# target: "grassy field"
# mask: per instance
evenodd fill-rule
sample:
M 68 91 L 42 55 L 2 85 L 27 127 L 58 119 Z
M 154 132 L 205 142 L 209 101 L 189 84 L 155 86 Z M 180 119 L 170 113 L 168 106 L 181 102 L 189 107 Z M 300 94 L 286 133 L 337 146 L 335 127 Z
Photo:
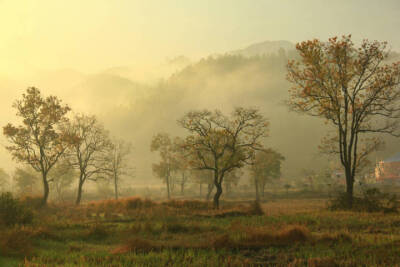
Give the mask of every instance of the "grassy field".
M 326 210 L 326 200 L 320 199 L 307 200 L 303 199 L 280 200 L 261 204 L 264 215 L 251 203 L 238 203 L 228 202 L 222 203 L 223 208 L 218 211 L 210 210 L 207 203 L 198 201 L 172 201 L 159 203 L 132 198 L 118 201 L 107 201 L 91 203 L 79 207 L 67 206 L 53 206 L 37 211 L 33 225 L 0 230 L 0 266 L 399 266 L 400 260 L 400 216 L 395 214 L 343 212 L 335 212 Z

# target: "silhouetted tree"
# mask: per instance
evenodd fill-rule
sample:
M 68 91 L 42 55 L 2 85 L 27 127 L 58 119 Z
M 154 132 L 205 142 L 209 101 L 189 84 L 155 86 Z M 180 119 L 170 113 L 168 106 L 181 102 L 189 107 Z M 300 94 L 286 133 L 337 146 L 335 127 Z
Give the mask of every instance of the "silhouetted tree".
M 176 148 L 173 142 L 168 134 L 160 133 L 153 137 L 151 145 L 151 152 L 158 151 L 162 160 L 158 163 L 152 165 L 153 171 L 159 178 L 163 179 L 166 184 L 167 188 L 167 196 L 169 200 L 171 193 L 172 179 L 172 175 L 178 168 L 178 164 L 176 160 Z
M 204 170 L 211 170 L 214 174 L 214 184 L 217 190 L 214 196 L 214 207 L 219 209 L 219 199 L 222 193 L 222 184 L 226 174 L 249 163 L 250 159 L 254 156 L 254 152 L 264 148 L 261 143 L 261 139 L 266 136 L 268 124 L 265 118 L 261 115 L 257 109 L 249 108 L 236 108 L 230 118 L 226 117 L 220 111 L 211 112 L 207 110 L 203 111 L 195 111 L 187 113 L 178 123 L 184 128 L 188 130 L 190 134 L 185 141 L 185 147 L 190 154 L 192 159 L 191 164 L 195 169 Z
M 106 167 L 108 175 L 111 176 L 114 186 L 114 191 L 115 199 L 118 199 L 119 195 L 119 187 L 120 181 L 123 176 L 133 175 L 133 170 L 130 166 L 128 161 L 130 154 L 132 150 L 132 146 L 131 144 L 120 139 L 113 140 L 113 142 L 108 153 Z
M 84 183 L 88 180 L 96 181 L 98 178 L 102 178 L 106 172 L 107 160 L 108 152 L 112 144 L 111 144 L 108 133 L 95 117 L 81 114 L 76 114 L 66 127 L 69 136 L 73 136 L 74 140 L 73 145 L 68 152 L 68 159 L 73 168 L 77 169 L 79 173 L 78 189 L 76 201 L 76 204 L 79 205 L 82 197 L 82 190 Z
M 3 128 L 3 133 L 12 145 L 6 147 L 17 161 L 28 164 L 35 170 L 41 173 L 43 185 L 43 206 L 47 203 L 49 192 L 49 184 L 48 173 L 56 163 L 67 148 L 70 143 L 69 137 L 62 131 L 60 126 L 68 121 L 65 116 L 70 109 L 68 106 L 61 104 L 61 100 L 54 96 L 50 96 L 45 98 L 41 95 L 40 90 L 34 87 L 29 87 L 26 92 L 22 95 L 22 99 L 15 102 L 13 107 L 17 109 L 17 115 L 23 119 L 22 124 L 16 127 L 10 123 Z
M 257 152 L 250 167 L 250 170 L 253 177 L 253 182 L 255 187 L 256 197 L 257 202 L 260 198 L 260 191 L 262 192 L 262 196 L 264 196 L 265 189 L 265 185 L 272 180 L 281 177 L 281 165 L 284 158 L 281 154 L 272 149 L 266 149 Z
M 365 162 L 367 156 L 379 146 L 381 140 L 375 137 L 361 141 L 361 135 L 368 133 L 385 133 L 398 136 L 398 122 L 400 107 L 399 103 L 400 93 L 399 86 L 400 80 L 400 61 L 389 65 L 383 63 L 388 56 L 385 42 L 364 40 L 359 48 L 354 45 L 350 35 L 340 38 L 330 38 L 328 42 L 322 42 L 318 39 L 302 42 L 295 46 L 301 57 L 301 61 L 293 60 L 288 63 L 288 80 L 293 84 L 289 105 L 293 110 L 313 116 L 322 117 L 336 129 L 336 134 L 332 137 L 325 139 L 322 147 L 325 152 L 337 154 L 344 169 L 346 180 L 346 189 L 349 207 L 352 207 L 354 178 L 358 170 Z

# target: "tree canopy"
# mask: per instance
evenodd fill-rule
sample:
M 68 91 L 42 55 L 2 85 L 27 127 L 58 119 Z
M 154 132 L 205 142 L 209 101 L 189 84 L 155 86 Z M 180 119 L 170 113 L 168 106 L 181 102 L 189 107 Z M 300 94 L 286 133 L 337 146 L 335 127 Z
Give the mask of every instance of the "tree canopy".
M 400 105 L 398 101 L 400 97 L 400 61 L 388 65 L 385 61 L 388 56 L 385 42 L 372 41 L 364 40 L 358 48 L 351 40 L 351 35 L 340 38 L 334 37 L 325 42 L 315 39 L 296 44 L 296 48 L 302 60 L 290 60 L 287 66 L 288 72 L 287 78 L 293 85 L 290 95 L 289 105 L 293 110 L 310 115 L 324 118 L 337 131 L 334 135 L 325 139 L 322 147 L 326 152 L 338 154 L 345 171 L 348 198 L 350 207 L 352 202 L 354 179 L 357 172 L 366 160 L 368 155 L 378 147 L 381 142 L 375 135 L 361 140 L 361 134 L 372 133 L 385 133 L 398 136 L 399 132 Z
M 17 116 L 22 117 L 22 125 L 16 126 L 10 123 L 3 127 L 3 133 L 12 145 L 5 147 L 17 161 L 28 164 L 34 169 L 42 174 L 43 188 L 43 204 L 47 203 L 49 192 L 49 184 L 48 173 L 67 149 L 70 143 L 70 138 L 66 133 L 62 131 L 60 126 L 68 121 L 66 115 L 70 109 L 67 105 L 62 105 L 62 101 L 54 96 L 43 97 L 39 89 L 30 86 L 22 96 L 22 99 L 16 101 L 13 106 L 17 111 Z
M 255 108 L 243 108 L 239 107 L 234 109 L 231 116 L 227 117 L 217 110 L 213 112 L 207 110 L 201 111 L 193 111 L 186 114 L 183 118 L 178 121 L 179 125 L 188 130 L 190 134 L 186 137 L 184 145 L 190 156 L 192 168 L 200 170 L 211 170 L 214 174 L 214 184 L 217 190 L 214 196 L 214 204 L 215 208 L 219 208 L 219 199 L 222 193 L 222 185 L 225 175 L 236 168 L 240 168 L 249 163 L 254 156 L 255 151 L 263 149 L 262 139 L 267 136 L 268 122 Z

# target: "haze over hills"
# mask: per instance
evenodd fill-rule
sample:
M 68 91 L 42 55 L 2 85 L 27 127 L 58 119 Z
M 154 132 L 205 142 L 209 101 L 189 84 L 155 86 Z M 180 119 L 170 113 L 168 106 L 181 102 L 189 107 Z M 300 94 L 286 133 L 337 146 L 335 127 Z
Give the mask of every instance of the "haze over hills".
M 288 52 L 295 49 L 295 45 L 292 43 L 288 41 L 282 40 L 278 41 L 265 41 L 260 43 L 256 43 L 248 46 L 248 47 L 230 52 L 229 53 L 229 54 L 236 55 L 240 55 L 248 57 L 257 56 L 268 55 L 272 54 L 277 53 L 281 50 L 282 50 L 287 53 Z
M 226 113 L 230 113 L 235 106 L 257 106 L 270 121 L 270 135 L 265 141 L 266 146 L 274 148 L 284 155 L 286 159 L 283 166 L 283 176 L 295 179 L 303 168 L 320 168 L 327 164 L 327 159 L 320 156 L 318 150 L 319 139 L 328 131 L 320 119 L 303 116 L 290 112 L 284 102 L 288 97 L 289 83 L 285 80 L 287 59 L 295 56 L 294 45 L 287 41 L 267 41 L 221 55 L 215 55 L 194 61 L 182 56 L 168 60 L 154 69 L 151 75 L 139 75 L 141 70 L 130 66 L 110 68 L 96 74 L 84 74 L 70 69 L 39 73 L 28 83 L 21 82 L 15 83 L 11 82 L 3 83 L 2 88 L 17 88 L 7 105 L 1 108 L 3 114 L 15 114 L 11 108 L 12 102 L 20 96 L 27 86 L 36 85 L 45 95 L 55 94 L 65 101 L 77 112 L 86 112 L 96 114 L 113 136 L 121 137 L 133 143 L 136 169 L 136 177 L 132 184 L 157 184 L 162 182 L 153 176 L 151 166 L 158 158 L 150 152 L 151 137 L 161 131 L 182 136 L 186 133 L 177 126 L 176 121 L 188 111 L 199 109 L 219 109 Z M 3 148 L 1 155 L 5 162 L 11 162 L 8 154 Z M 398 148 L 398 145 L 391 145 L 384 155 L 389 155 Z M 13 116 L 5 116 L 1 122 L 3 126 Z M 4 144 L 3 135 L 0 140 Z M 153 74 L 155 78 L 149 79 Z

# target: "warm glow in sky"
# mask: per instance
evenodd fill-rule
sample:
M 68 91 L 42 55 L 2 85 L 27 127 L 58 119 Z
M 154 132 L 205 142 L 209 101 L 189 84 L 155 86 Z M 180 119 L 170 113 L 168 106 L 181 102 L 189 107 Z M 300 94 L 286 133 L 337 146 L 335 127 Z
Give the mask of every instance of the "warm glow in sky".
M 400 1 L 395 0 L 379 1 L 371 0 L 343 1 L 301 0 L 249 1 L 227 0 L 86 0 L 0 0 L 0 73 L 5 74 L 21 74 L 38 69 L 47 69 L 70 68 L 88 72 L 92 72 L 114 66 L 147 64 L 151 62 L 159 62 L 168 57 L 183 55 L 193 58 L 201 57 L 213 53 L 220 53 L 241 48 L 253 43 L 268 40 L 288 40 L 294 42 L 312 38 L 326 39 L 331 36 L 352 33 L 355 41 L 365 38 L 388 41 L 394 50 L 400 50 L 400 37 L 398 30 L 400 23 Z

